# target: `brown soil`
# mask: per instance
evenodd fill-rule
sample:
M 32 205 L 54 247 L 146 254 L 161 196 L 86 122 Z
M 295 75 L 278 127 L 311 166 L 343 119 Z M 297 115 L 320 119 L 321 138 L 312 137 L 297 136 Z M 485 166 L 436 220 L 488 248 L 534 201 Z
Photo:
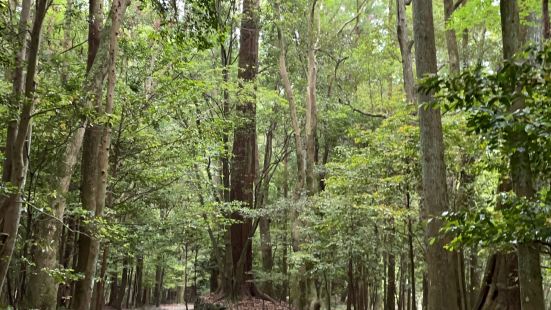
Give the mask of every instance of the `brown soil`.
M 206 304 L 225 306 L 226 309 L 231 310 L 293 310 L 286 302 L 275 303 L 258 298 L 252 297 L 243 297 L 240 301 L 231 303 L 225 300 L 221 300 L 218 296 L 214 294 L 204 296 L 200 297 L 201 303 Z

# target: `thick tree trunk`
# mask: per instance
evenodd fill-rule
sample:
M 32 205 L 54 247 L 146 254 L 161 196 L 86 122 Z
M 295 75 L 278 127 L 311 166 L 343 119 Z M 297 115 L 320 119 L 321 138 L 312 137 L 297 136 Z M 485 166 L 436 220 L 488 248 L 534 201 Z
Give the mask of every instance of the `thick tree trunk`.
M 456 253 L 447 252 L 443 246 L 448 243 L 449 237 L 440 233 L 442 222 L 439 218 L 443 212 L 448 210 L 448 200 L 446 176 L 446 166 L 444 160 L 444 145 L 440 110 L 432 107 L 421 107 L 418 111 L 419 115 L 422 161 L 421 159 L 424 206 L 428 221 L 426 233 L 427 239 L 436 238 L 434 242 L 430 242 L 427 247 L 427 263 L 429 287 L 428 305 L 429 309 L 442 309 L 459 310 L 458 279 L 454 267 L 450 268 L 456 261 Z M 416 64 L 418 78 L 423 78 L 426 74 L 437 74 L 436 52 L 432 6 L 432 0 L 416 0 L 413 4 Z M 433 103 L 432 95 L 419 92 L 417 96 L 419 104 Z
M 86 120 L 84 120 L 69 138 L 65 151 L 57 164 L 57 169 L 55 175 L 55 180 L 52 184 L 52 191 L 58 194 L 52 197 L 49 203 L 53 214 L 41 214 L 37 220 L 36 235 L 32 253 L 34 268 L 30 275 L 29 288 L 26 298 L 26 303 L 30 308 L 56 309 L 58 285 L 46 271 L 53 269 L 57 266 L 57 253 L 59 245 L 59 237 L 66 205 L 65 197 L 68 191 L 74 168 L 82 145 Z M 90 20 L 95 21 L 90 24 L 88 43 L 89 41 L 87 73 L 90 72 L 97 49 L 95 45 L 99 43 L 101 16 L 99 1 L 98 4 L 91 3 L 90 10 Z M 85 85 L 90 83 L 89 79 L 94 77 L 87 77 Z M 91 102 L 84 102 L 83 106 L 90 106 Z M 67 27 L 64 31 L 71 31 Z M 72 5 L 70 0 L 67 5 Z M 82 88 L 86 91 L 86 86 Z
M 91 237 L 94 233 L 92 224 L 81 223 L 78 245 L 78 262 L 76 271 L 81 273 L 85 276 L 76 283 L 73 305 L 73 309 L 78 310 L 86 310 L 90 309 L 92 295 L 93 281 L 95 275 L 96 259 L 99 249 L 99 242 L 95 239 Z M 87 210 L 95 217 L 96 215 L 96 203 L 97 179 L 98 171 L 97 167 L 98 153 L 102 131 L 97 127 L 88 127 L 86 130 L 83 143 L 81 196 L 82 206 Z
M 518 261 L 516 253 L 508 253 L 498 252 L 492 254 L 488 259 L 478 298 L 474 300 L 475 304 L 474 309 L 478 310 L 501 309 L 521 309 L 520 300 L 520 293 L 518 281 Z M 505 178 L 500 181 L 497 191 L 500 193 L 512 190 L 510 180 Z M 503 208 L 502 204 L 498 201 L 496 208 Z
M 83 145 L 82 168 L 82 186 L 81 195 L 83 207 L 91 212 L 96 219 L 102 217 L 106 197 L 107 175 L 111 130 L 110 126 L 101 124 L 86 128 Z M 106 66 L 97 70 L 105 70 L 103 76 L 107 75 L 107 91 L 105 107 L 102 103 L 103 93 L 102 81 L 98 77 L 95 95 L 96 109 L 100 115 L 107 115 L 112 113 L 113 107 L 115 80 L 115 65 L 119 28 L 125 13 L 129 0 L 118 0 L 113 2 L 107 24 L 104 28 L 97 57 L 100 62 Z M 94 228 L 89 224 L 81 227 L 82 232 L 79 239 L 79 259 L 77 271 L 84 274 L 84 278 L 78 281 L 76 285 L 73 308 L 80 310 L 89 310 L 91 301 L 94 273 L 99 250 L 99 240 L 90 237 L 93 233 Z
M 521 309 L 520 300 L 520 295 L 518 283 L 518 270 L 517 255 L 514 253 L 497 253 L 490 256 L 488 260 L 480 294 L 475 306 L 473 309 L 478 310 L 484 310 L 497 309 L 512 310 Z
M 520 289 L 520 295 L 521 305 L 523 310 L 544 309 L 544 301 L 540 260 L 540 253 L 539 246 L 534 242 L 523 243 L 518 245 L 518 270 Z M 516 151 L 511 155 L 510 160 L 511 179 L 514 193 L 519 197 L 524 197 L 529 199 L 533 198 L 534 194 L 530 157 L 527 151 L 523 151 L 521 146 L 526 139 L 526 132 L 523 130 L 518 130 L 510 133 L 508 142 L 512 145 L 516 147 Z M 518 6 L 516 0 L 500 0 L 500 7 L 503 44 L 503 54 L 505 60 L 511 59 L 517 51 L 521 45 L 520 23 Z M 521 99 L 517 99 L 513 104 L 511 113 L 524 107 L 524 103 Z
M 24 98 L 22 98 L 20 117 L 13 145 L 10 161 L 11 165 L 10 182 L 13 187 L 13 191 L 3 197 L 3 204 L 0 210 L 0 222 L 3 226 L 1 231 L 6 237 L 3 245 L 0 250 L 0 292 L 6 278 L 11 259 L 15 246 L 16 242 L 23 199 L 22 195 L 24 191 L 28 165 L 28 154 L 30 150 L 32 131 L 32 115 L 35 103 L 34 97 L 35 89 L 35 79 L 42 26 L 47 11 L 51 3 L 47 0 L 37 0 L 35 9 L 33 25 L 31 30 L 24 88 Z M 15 74 L 17 79 L 18 73 Z
M 412 64 L 411 48 L 413 43 L 409 39 L 408 33 L 406 9 L 405 0 L 396 0 L 397 12 L 397 34 L 401 57 L 404 87 L 407 101 L 410 103 L 414 102 L 415 98 L 414 78 Z
M 244 208 L 252 208 L 254 204 L 254 186 L 256 178 L 256 154 L 257 150 L 256 139 L 256 108 L 254 99 L 242 100 L 236 106 L 237 116 L 243 121 L 235 128 L 234 135 L 233 154 L 231 170 L 230 200 L 242 203 Z M 245 217 L 239 212 L 234 212 L 231 218 L 237 222 L 232 224 L 230 230 L 232 266 L 230 274 L 231 284 L 231 291 L 224 293 L 231 298 L 236 298 L 243 295 L 255 295 L 255 290 L 252 281 L 252 244 L 251 240 L 252 224 L 251 219 Z M 238 61 L 238 76 L 243 90 L 249 92 L 258 72 L 258 43 L 259 35 L 258 20 L 259 0 L 244 0 L 243 6 L 240 36 L 240 47 Z

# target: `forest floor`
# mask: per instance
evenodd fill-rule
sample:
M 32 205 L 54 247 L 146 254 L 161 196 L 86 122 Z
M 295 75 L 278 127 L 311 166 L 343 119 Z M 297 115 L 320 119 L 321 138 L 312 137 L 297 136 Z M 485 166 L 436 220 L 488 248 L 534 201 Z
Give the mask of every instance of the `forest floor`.
M 137 310 L 186 310 L 186 308 L 185 304 L 169 304 L 165 305 L 160 305 L 160 307 L 149 306 L 142 308 L 137 308 Z M 192 310 L 194 309 L 194 305 L 190 303 L 188 306 L 187 310 Z M 106 306 L 105 308 L 104 306 L 104 310 L 115 310 L 114 308 Z M 125 308 L 125 310 L 129 310 L 127 309 Z

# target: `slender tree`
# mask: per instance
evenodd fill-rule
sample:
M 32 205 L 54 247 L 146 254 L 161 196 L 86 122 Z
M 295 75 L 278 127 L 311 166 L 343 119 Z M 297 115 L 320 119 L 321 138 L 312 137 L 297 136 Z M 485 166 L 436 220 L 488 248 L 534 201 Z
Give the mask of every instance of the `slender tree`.
M 28 152 L 30 152 L 32 132 L 32 116 L 35 105 L 35 76 L 37 71 L 38 57 L 43 22 L 47 12 L 51 4 L 50 0 L 39 0 L 35 2 L 34 18 L 28 48 L 28 53 L 24 86 L 24 95 L 21 99 L 21 109 L 17 127 L 17 133 L 11 138 L 12 133 L 8 132 L 8 139 L 13 138 L 13 144 L 9 152 L 11 152 L 8 167 L 11 169 L 9 182 L 13 188 L 8 194 L 3 197 L 4 201 L 0 211 L 0 222 L 2 225 L 2 233 L 6 238 L 0 250 L 0 291 L 2 288 L 5 280 L 16 243 L 23 200 L 23 192 L 25 188 L 28 166 Z M 18 82 L 18 86 L 14 81 L 14 86 L 20 87 L 22 84 Z M 16 79 L 23 77 L 16 73 Z M 17 89 L 15 92 L 17 100 Z M 22 38 L 25 35 L 20 34 Z
M 408 102 L 413 102 L 415 99 L 414 77 L 413 72 L 411 50 L 413 43 L 409 39 L 407 22 L 406 7 L 405 0 L 396 0 L 397 15 L 397 20 L 396 27 L 398 40 L 401 56 L 402 69 L 404 86 L 404 90 L 406 94 L 406 98 Z

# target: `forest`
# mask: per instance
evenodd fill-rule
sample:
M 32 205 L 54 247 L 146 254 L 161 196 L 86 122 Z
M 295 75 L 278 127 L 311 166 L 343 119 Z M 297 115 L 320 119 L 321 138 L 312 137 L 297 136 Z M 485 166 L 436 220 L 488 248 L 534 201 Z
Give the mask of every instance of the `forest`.
M 0 187 L 0 309 L 81 310 L 122 309 L 277 310 L 551 310 L 551 39 L 549 0 L 0 0 L 0 159 L 2 163 Z

